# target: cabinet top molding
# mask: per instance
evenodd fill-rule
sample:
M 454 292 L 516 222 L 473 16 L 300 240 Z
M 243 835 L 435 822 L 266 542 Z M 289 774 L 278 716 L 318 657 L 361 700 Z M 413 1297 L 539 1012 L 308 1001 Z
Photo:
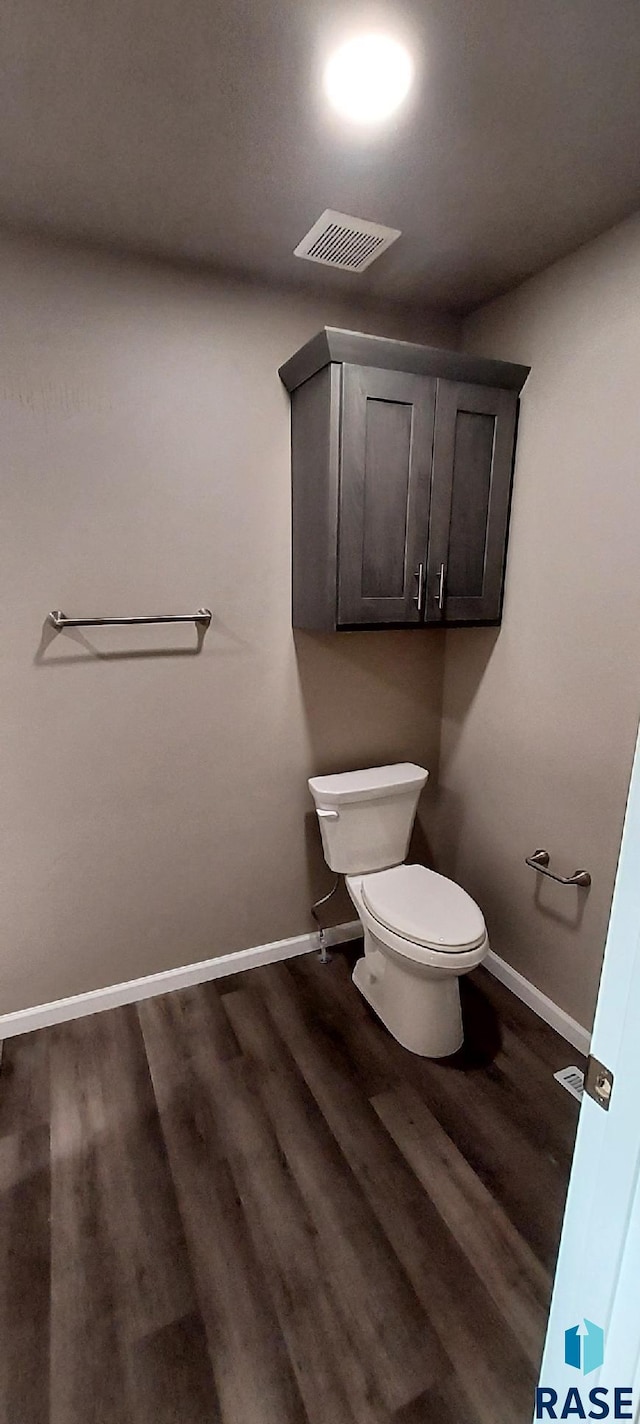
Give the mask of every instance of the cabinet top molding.
M 531 369 L 526 366 L 419 344 L 329 327 L 324 327 L 280 367 L 279 376 L 290 393 L 330 363 L 346 363 L 406 372 L 520 392 Z

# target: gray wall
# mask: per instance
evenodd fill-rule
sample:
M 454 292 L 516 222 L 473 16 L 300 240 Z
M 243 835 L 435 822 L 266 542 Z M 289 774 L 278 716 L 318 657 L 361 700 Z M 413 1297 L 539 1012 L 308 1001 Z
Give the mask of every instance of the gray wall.
M 467 349 L 532 364 L 523 396 L 516 469 L 504 619 L 501 631 L 451 631 L 447 636 L 439 821 L 439 862 L 477 897 L 485 909 L 494 949 L 581 1023 L 590 1027 L 597 989 L 640 704 L 640 220 L 633 219 L 474 315 L 465 327 Z M 523 865 L 524 856 L 544 845 L 563 874 L 584 866 L 594 875 L 590 894 L 551 885 Z
M 305 782 L 311 772 L 407 757 L 437 770 L 443 643 L 441 637 L 386 633 L 294 638 L 290 627 L 289 402 L 277 376 L 278 365 L 325 322 L 451 345 L 458 333 L 451 321 L 393 310 L 359 311 L 336 301 L 303 299 L 172 270 L 8 238 L 0 240 L 2 460 L 1 639 L 2 927 L 0 955 L 0 1013 L 308 930 L 310 900 L 328 886 Z M 40 640 L 48 609 L 97 614 L 189 610 L 205 603 L 215 616 L 200 657 L 190 657 L 193 629 L 108 631 Z
M 308 773 L 403 756 L 425 761 L 434 775 L 422 816 L 430 840 L 434 831 L 444 640 L 439 634 L 293 635 L 290 628 L 288 400 L 277 378 L 277 365 L 325 321 L 455 346 L 458 332 L 446 319 L 295 297 L 144 264 L 6 238 L 0 240 L 2 456 L 0 767 L 2 794 L 0 1013 L 307 930 L 309 900 L 329 885 L 305 786 Z M 532 364 L 522 409 L 503 628 L 448 633 L 436 852 L 439 865 L 466 885 L 484 906 L 495 950 L 587 1026 L 595 998 L 640 700 L 638 536 L 640 427 L 640 222 L 629 222 L 475 315 L 465 327 L 468 348 Z M 112 631 L 40 641 L 47 609 L 122 613 L 210 604 L 215 618 L 200 657 L 190 657 L 193 629 Z M 522 857 L 543 844 L 564 872 L 584 863 L 595 877 L 589 898 L 539 882 Z

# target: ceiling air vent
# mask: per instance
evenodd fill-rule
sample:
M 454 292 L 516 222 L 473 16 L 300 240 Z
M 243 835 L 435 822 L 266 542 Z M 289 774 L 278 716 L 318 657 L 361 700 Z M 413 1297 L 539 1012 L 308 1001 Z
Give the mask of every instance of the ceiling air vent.
M 401 235 L 400 231 L 327 209 L 294 250 L 294 255 L 320 264 L 354 272 L 362 271 L 368 266 Z

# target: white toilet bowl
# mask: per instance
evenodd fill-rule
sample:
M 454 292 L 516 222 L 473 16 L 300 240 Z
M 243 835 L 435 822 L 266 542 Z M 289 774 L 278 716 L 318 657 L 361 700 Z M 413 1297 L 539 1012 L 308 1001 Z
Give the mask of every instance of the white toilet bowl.
M 347 888 L 363 925 L 365 953 L 355 966 L 352 980 L 387 1028 L 406 1049 L 426 1057 L 445 1057 L 458 1051 L 464 1040 L 458 979 L 481 963 L 488 953 L 489 943 L 484 920 L 475 902 L 456 884 L 419 865 L 404 865 L 363 877 L 346 877 Z
M 407 763 L 315 778 L 309 781 L 320 824 L 325 858 L 332 869 L 345 874 L 347 887 L 364 929 L 365 955 L 356 965 L 352 980 L 387 1028 L 404 1047 L 422 1056 L 442 1057 L 456 1052 L 464 1042 L 458 979 L 481 963 L 490 948 L 482 911 L 462 887 L 420 865 L 404 863 L 420 793 L 429 775 L 423 768 Z

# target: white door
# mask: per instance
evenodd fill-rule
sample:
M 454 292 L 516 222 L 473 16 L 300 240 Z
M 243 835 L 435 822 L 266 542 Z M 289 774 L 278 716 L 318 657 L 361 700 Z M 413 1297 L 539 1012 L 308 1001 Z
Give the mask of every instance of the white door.
M 536 1419 L 569 1418 L 640 1420 L 640 736 L 632 775 L 590 1053 L 614 1075 L 607 1111 L 585 1093 L 581 1111 L 535 1414 Z

